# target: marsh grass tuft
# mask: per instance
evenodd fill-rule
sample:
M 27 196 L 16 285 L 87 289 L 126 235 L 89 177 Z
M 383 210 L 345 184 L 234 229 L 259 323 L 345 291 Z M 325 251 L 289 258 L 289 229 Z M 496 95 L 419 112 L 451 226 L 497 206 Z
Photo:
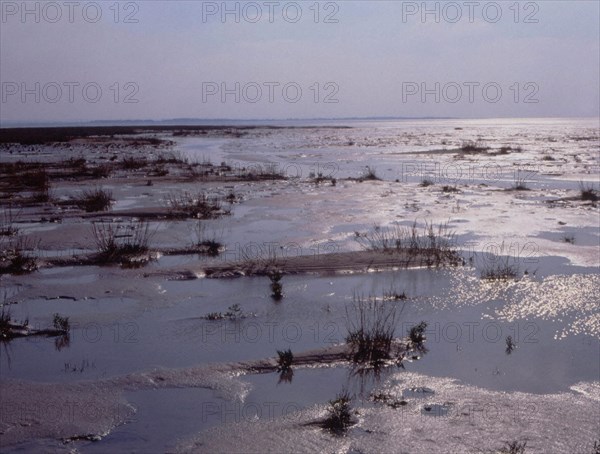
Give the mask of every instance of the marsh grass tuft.
M 39 246 L 39 242 L 22 236 L 17 236 L 17 238 L 9 241 L 0 250 L 0 275 L 5 274 L 21 275 L 35 271 L 38 268 L 37 259 L 30 251 L 36 250 Z
M 505 340 L 506 346 L 505 352 L 508 356 L 509 355 L 515 350 L 516 346 L 516 344 L 513 339 L 512 336 L 507 336 Z
M 70 326 L 69 317 L 64 317 L 60 315 L 56 312 L 53 316 L 53 325 L 56 330 L 66 333 L 70 330 Z
M 146 158 L 141 157 L 129 156 L 131 157 L 125 157 L 121 162 L 123 170 L 137 170 L 147 166 L 148 162 Z
M 443 187 L 442 185 L 442 192 L 447 193 L 455 193 L 460 192 L 456 185 L 452 186 L 448 185 L 444 185 Z
M 510 442 L 506 442 L 505 445 L 500 451 L 501 454 L 525 454 L 525 450 L 527 443 L 528 442 L 520 442 L 515 440 L 515 441 Z
M 218 239 L 217 233 L 213 231 L 208 235 L 205 221 L 198 220 L 194 227 L 195 238 L 192 246 L 197 253 L 205 254 L 211 257 L 215 257 L 219 255 L 223 246 L 223 245 Z
M 12 206 L 7 207 L 9 208 L 4 208 L 0 217 L 0 237 L 4 237 L 13 236 L 17 234 L 19 230 L 15 225 L 18 220 L 19 214 L 20 216 L 20 211 L 15 212 L 12 208 Z
M 126 266 L 132 266 L 145 264 L 149 259 L 148 255 L 150 242 L 152 235 L 149 222 L 143 221 L 134 221 L 124 225 L 118 225 L 111 223 L 92 223 L 92 235 L 98 252 L 97 256 L 97 260 L 101 263 L 109 264 L 116 263 Z
M 579 185 L 580 189 L 580 199 L 583 201 L 588 201 L 595 202 L 599 200 L 598 191 L 595 189 L 593 184 L 589 185 L 585 184 L 584 182 L 580 181 Z
M 405 254 L 406 266 L 416 259 L 428 266 L 440 266 L 444 264 L 458 265 L 461 261 L 455 243 L 454 232 L 450 231 L 447 223 L 441 223 L 436 227 L 431 223 L 426 222 L 422 230 L 418 229 L 416 220 L 411 227 L 398 226 L 386 227 L 375 226 L 370 232 L 365 233 L 355 232 L 355 240 L 366 250 L 392 253 Z
M 373 297 L 365 298 L 355 293 L 351 310 L 346 309 L 348 334 L 345 339 L 350 348 L 352 362 L 374 367 L 378 367 L 393 359 L 392 354 L 392 345 L 396 324 L 396 305 L 379 300 Z
M 220 201 L 216 198 L 212 198 L 202 192 L 194 194 L 185 191 L 171 193 L 165 198 L 169 209 L 169 217 L 179 219 L 185 218 L 208 219 L 214 219 L 231 213 L 230 209 L 223 209 Z
M 327 410 L 328 415 L 322 424 L 322 427 L 337 435 L 342 435 L 353 425 L 352 416 L 351 397 L 347 390 L 344 390 L 337 394 L 335 399 L 329 401 Z
M 9 309 L 5 310 L 3 306 L 1 313 L 0 314 L 0 339 L 6 339 L 10 337 L 12 326 L 10 310 Z
M 480 141 L 467 141 L 462 144 L 460 148 L 460 152 L 467 154 L 472 154 L 485 152 L 491 148 Z
M 423 348 L 425 340 L 426 340 L 425 333 L 427 327 L 427 323 L 425 321 L 421 321 L 420 323 L 414 326 L 409 329 L 408 334 L 410 340 L 414 348 L 418 350 Z
M 96 188 L 89 190 L 84 190 L 80 196 L 76 200 L 76 205 L 87 212 L 95 212 L 104 211 L 109 209 L 113 200 L 111 191 L 105 190 L 101 188 Z
M 271 289 L 271 296 L 274 300 L 278 301 L 283 298 L 283 286 L 281 282 L 282 274 L 280 270 L 275 270 L 268 273 L 269 280 L 271 281 L 270 287 Z
M 514 183 L 512 187 L 513 190 L 522 191 L 526 191 L 530 190 L 524 177 L 516 177 Z
M 282 372 L 286 371 L 290 369 L 292 365 L 294 356 L 290 348 L 286 350 L 277 350 L 278 357 L 277 364 L 277 371 Z
M 238 303 L 233 305 L 229 306 L 228 310 L 224 313 L 218 312 L 212 312 L 203 317 L 204 319 L 212 321 L 229 319 L 233 321 L 248 317 L 242 310 Z
M 491 263 L 487 262 L 484 268 L 481 272 L 481 278 L 485 280 L 494 281 L 504 281 L 517 278 L 519 274 L 519 269 L 517 264 L 510 264 L 510 257 L 507 257 L 503 260 L 499 257 Z
M 377 181 L 382 179 L 377 175 L 376 170 L 376 169 L 369 166 L 366 166 L 366 167 L 362 174 L 358 179 L 358 181 Z

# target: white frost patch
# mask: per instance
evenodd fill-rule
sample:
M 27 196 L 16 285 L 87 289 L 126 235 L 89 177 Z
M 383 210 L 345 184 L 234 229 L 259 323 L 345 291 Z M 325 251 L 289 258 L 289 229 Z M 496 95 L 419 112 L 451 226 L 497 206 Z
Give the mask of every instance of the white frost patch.
M 312 423 L 326 416 L 326 404 L 276 419 L 231 424 L 207 430 L 196 437 L 181 444 L 177 452 L 249 453 L 254 452 L 338 452 L 453 453 L 470 453 L 495 452 L 511 441 L 527 442 L 526 453 L 590 453 L 600 433 L 600 409 L 597 398 L 600 383 L 580 383 L 573 388 L 579 392 L 545 395 L 495 392 L 461 384 L 446 378 L 433 378 L 414 373 L 400 372 L 393 375 L 376 390 L 391 394 L 394 398 L 402 399 L 403 389 L 426 386 L 434 391 L 421 398 L 407 398 L 407 405 L 394 409 L 383 404 L 367 405 L 356 402 L 352 406 L 358 413 L 358 424 L 344 437 L 335 437 Z M 442 404 L 450 410 L 443 416 L 428 416 L 423 408 Z

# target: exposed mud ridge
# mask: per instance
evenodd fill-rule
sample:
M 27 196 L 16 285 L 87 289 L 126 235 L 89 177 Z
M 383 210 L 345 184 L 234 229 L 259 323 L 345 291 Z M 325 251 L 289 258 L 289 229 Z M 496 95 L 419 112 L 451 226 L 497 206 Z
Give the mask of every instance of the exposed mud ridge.
M 266 275 L 275 270 L 279 271 L 283 274 L 318 274 L 325 275 L 346 272 L 367 272 L 371 270 L 382 270 L 398 268 L 444 266 L 455 266 L 462 263 L 458 254 L 454 253 L 439 255 L 433 250 L 414 253 L 407 249 L 393 252 L 373 251 L 362 251 L 321 254 L 275 259 L 269 262 L 249 262 L 238 264 L 227 264 L 204 269 L 205 277 L 216 278 L 246 276 Z

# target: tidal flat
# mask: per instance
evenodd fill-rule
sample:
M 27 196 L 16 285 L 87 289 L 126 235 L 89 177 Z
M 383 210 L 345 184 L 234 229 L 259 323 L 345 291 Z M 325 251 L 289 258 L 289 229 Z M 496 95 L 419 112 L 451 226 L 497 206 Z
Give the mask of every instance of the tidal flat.
M 212 126 L 124 126 L 0 129 L 0 443 L 3 452 L 403 452 L 494 453 L 498 452 L 555 453 L 597 453 L 600 448 L 600 219 L 600 137 L 596 118 L 499 120 L 300 121 Z

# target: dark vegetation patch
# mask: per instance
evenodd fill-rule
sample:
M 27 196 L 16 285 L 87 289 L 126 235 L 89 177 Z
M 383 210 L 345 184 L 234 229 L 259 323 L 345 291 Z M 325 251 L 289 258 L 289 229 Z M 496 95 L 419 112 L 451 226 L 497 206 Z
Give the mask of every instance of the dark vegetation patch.
M 583 182 L 580 182 L 580 200 L 585 201 L 595 202 L 599 200 L 598 192 L 595 188 L 593 184 L 587 184 Z
M 355 424 L 355 422 L 352 416 L 353 412 L 351 405 L 352 398 L 347 390 L 343 390 L 342 392 L 338 393 L 334 399 L 328 402 L 327 413 L 327 417 L 321 422 L 321 426 L 325 429 L 336 435 L 344 435 L 350 427 Z
M 56 313 L 53 316 L 53 328 L 41 329 L 35 329 L 29 326 L 29 320 L 25 320 L 21 322 L 12 320 L 10 311 L 3 307 L 0 313 L 0 342 L 10 342 L 12 339 L 24 337 L 39 336 L 51 337 L 62 336 L 69 336 L 70 324 L 68 317 L 64 317 Z
M 105 211 L 109 209 L 113 200 L 111 191 L 105 190 L 101 188 L 94 188 L 96 189 L 84 190 L 75 200 L 76 205 L 87 212 L 96 212 Z
M 375 367 L 380 367 L 392 361 L 402 362 L 403 356 L 401 351 L 392 352 L 392 346 L 396 324 L 396 306 L 376 299 L 372 297 L 368 299 L 355 295 L 353 305 L 350 310 L 346 309 L 347 314 L 348 332 L 346 343 L 350 346 L 352 362 Z
M 468 141 L 463 143 L 459 149 L 463 154 L 475 154 L 487 152 L 491 148 L 481 142 Z

